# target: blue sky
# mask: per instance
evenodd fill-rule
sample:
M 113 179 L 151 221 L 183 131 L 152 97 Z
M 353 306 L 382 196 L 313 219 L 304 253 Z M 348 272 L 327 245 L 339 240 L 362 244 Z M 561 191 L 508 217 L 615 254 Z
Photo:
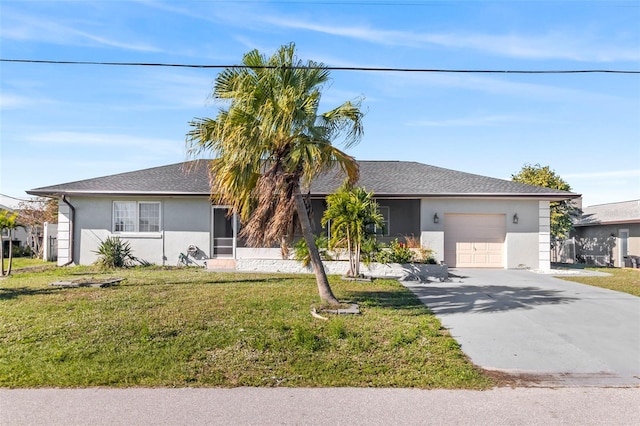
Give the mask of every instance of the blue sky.
M 312 59 L 330 66 L 520 70 L 599 69 L 640 70 L 640 1 L 344 1 L 28 1 L 0 0 L 0 57 L 10 59 L 231 65 L 239 63 L 243 54 L 255 48 L 270 56 L 280 45 L 295 41 L 300 59 Z M 325 111 L 347 100 L 363 97 L 365 134 L 359 145 L 347 151 L 361 160 L 409 160 L 508 180 L 526 163 L 548 165 L 584 196 L 584 205 L 640 199 L 640 74 L 596 74 L 524 75 L 332 71 L 332 83 L 322 92 Z M 217 69 L 22 64 L 0 62 L 0 193 L 22 199 L 28 189 L 178 162 L 186 160 L 184 140 L 193 117 L 215 116 L 218 108 L 208 98 Z M 0 198 L 2 205 L 16 203 L 10 199 Z

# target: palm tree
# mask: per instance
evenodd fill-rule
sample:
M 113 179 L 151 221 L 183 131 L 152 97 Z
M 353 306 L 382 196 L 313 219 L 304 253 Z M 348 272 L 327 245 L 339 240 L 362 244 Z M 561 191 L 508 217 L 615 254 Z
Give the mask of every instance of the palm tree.
M 350 189 L 346 184 L 337 192 L 327 197 L 327 208 L 323 215 L 322 221 L 323 225 L 330 224 L 331 235 L 329 248 L 346 246 L 349 257 L 350 267 L 348 275 L 355 277 L 360 276 L 360 269 L 361 249 L 362 245 L 369 236 L 368 230 L 373 226 L 382 228 L 383 218 L 379 211 L 377 202 L 373 199 L 373 192 L 367 192 L 364 188 L 358 187 Z
M 359 101 L 347 102 L 325 113 L 318 113 L 322 86 L 329 81 L 329 72 L 323 64 L 310 61 L 304 63 L 296 58 L 294 43 L 280 47 L 270 59 L 254 50 L 244 55 L 241 66 L 226 68 L 216 78 L 212 95 L 213 99 L 227 103 L 228 107 L 220 109 L 216 118 L 197 118 L 190 122 L 192 129 L 187 135 L 187 145 L 192 156 L 212 152 L 215 158 L 210 163 L 212 195 L 219 203 L 229 205 L 244 223 L 240 236 L 247 239 L 247 244 L 256 247 L 268 247 L 292 236 L 296 225 L 300 226 L 304 238 L 308 246 L 321 300 L 331 303 L 338 303 L 330 287 L 313 236 L 309 215 L 310 209 L 308 201 L 301 192 L 315 176 L 337 166 L 345 173 L 349 182 L 357 182 L 359 170 L 355 159 L 335 147 L 332 142 L 339 138 L 346 148 L 358 142 L 362 134 L 362 115 Z
M 6 276 L 11 275 L 13 255 L 13 231 L 19 226 L 16 221 L 18 214 L 9 212 L 8 210 L 2 210 L 0 213 L 0 230 L 2 231 L 7 230 L 9 243 L 8 264 L 7 270 L 5 273 L 4 262 L 4 255 L 3 251 L 4 243 L 0 240 L 0 258 L 1 264 L 0 271 L 2 276 Z

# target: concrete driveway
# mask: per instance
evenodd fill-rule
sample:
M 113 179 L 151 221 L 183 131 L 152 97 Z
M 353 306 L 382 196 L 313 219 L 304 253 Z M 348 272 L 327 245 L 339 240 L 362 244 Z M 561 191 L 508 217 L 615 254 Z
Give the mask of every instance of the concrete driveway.
M 556 386 L 640 386 L 640 298 L 622 293 L 570 282 L 551 276 L 524 270 L 451 269 L 453 276 L 449 282 L 423 284 L 406 282 L 405 286 L 417 295 L 422 302 L 432 310 L 475 364 L 483 368 L 511 373 L 533 383 Z

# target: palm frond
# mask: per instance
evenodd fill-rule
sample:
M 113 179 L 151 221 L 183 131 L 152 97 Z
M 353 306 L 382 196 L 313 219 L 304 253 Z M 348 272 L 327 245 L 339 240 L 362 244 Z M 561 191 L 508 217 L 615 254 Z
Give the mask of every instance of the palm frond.
M 346 103 L 324 114 L 318 114 L 322 86 L 329 81 L 329 70 L 322 64 L 311 61 L 303 62 L 296 57 L 295 44 L 282 45 L 269 59 L 254 49 L 243 56 L 242 63 L 245 67 L 231 67 L 224 70 L 216 77 L 212 94 L 213 99 L 228 101 L 228 107 L 219 111 L 215 119 L 197 118 L 190 123 L 191 129 L 187 135 L 187 149 L 191 156 L 211 152 L 216 160 L 211 162 L 211 187 L 216 201 L 230 206 L 239 214 L 243 224 L 242 235 L 250 245 L 268 246 L 280 242 L 284 235 L 290 234 L 297 217 L 293 195 L 302 183 L 308 184 L 313 178 L 331 168 L 339 167 L 353 184 L 358 179 L 358 166 L 354 158 L 334 146 L 332 141 L 342 137 L 347 147 L 357 143 L 362 134 L 362 115 L 359 111 L 360 101 Z

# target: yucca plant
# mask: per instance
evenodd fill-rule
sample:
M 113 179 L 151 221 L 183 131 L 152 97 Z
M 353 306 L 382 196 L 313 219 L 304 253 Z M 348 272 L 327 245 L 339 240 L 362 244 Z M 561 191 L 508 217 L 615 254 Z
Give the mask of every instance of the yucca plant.
M 96 262 L 97 265 L 107 268 L 122 268 L 132 266 L 139 260 L 132 254 L 132 250 L 129 243 L 117 237 L 109 237 L 100 244 L 97 251 L 93 251 L 98 254 L 99 258 Z

